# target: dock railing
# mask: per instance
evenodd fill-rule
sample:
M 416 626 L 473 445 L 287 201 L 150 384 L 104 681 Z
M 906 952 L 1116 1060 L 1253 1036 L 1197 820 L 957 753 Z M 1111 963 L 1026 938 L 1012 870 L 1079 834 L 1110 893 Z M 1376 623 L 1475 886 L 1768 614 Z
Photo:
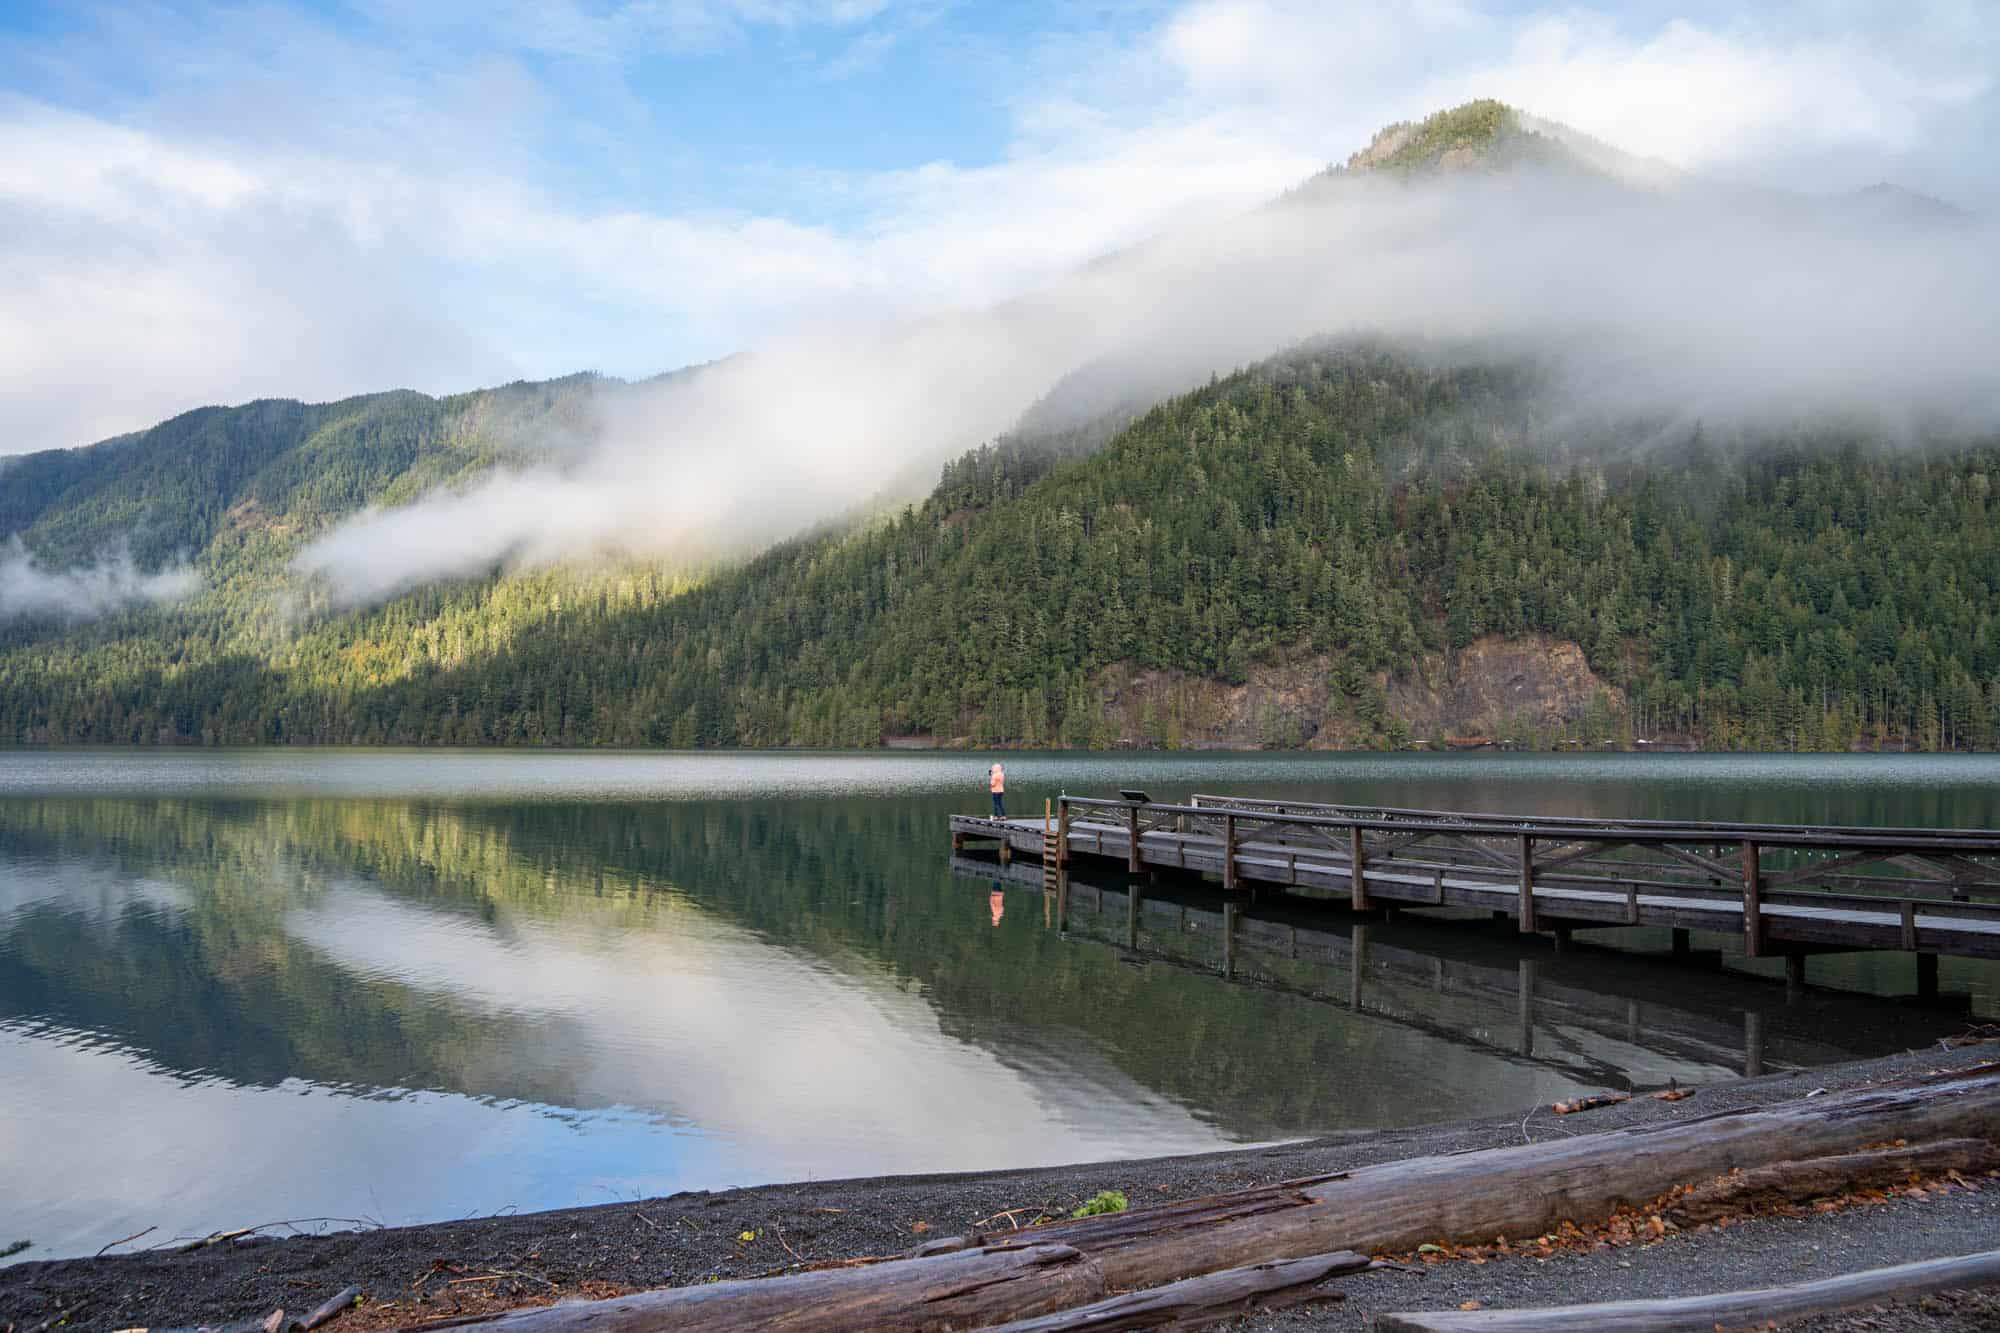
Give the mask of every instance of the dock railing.
M 1828 923 L 1826 944 L 1836 944 L 1841 910 L 1898 913 L 1904 948 L 1917 951 L 1919 914 L 1999 937 L 2000 900 L 2000 832 L 1984 830 L 1796 826 L 1726 822 L 1529 817 L 1223 797 L 1201 794 L 1185 804 L 1063 796 L 1059 801 L 1058 857 L 1081 840 L 1099 855 L 1124 853 L 1128 871 L 1169 867 L 1221 871 L 1224 889 L 1235 889 L 1245 865 L 1254 862 L 1259 879 L 1300 883 L 1301 871 L 1342 873 L 1353 908 L 1373 907 L 1371 888 L 1393 880 L 1400 905 L 1445 905 L 1447 881 L 1507 885 L 1519 894 L 1512 910 L 1524 932 L 1538 930 L 1538 888 L 1612 891 L 1624 895 L 1630 924 L 1641 924 L 1640 896 L 1740 900 L 1746 954 L 1763 954 L 1769 908 L 1811 908 Z M 1436 890 L 1433 900 L 1411 899 L 1410 885 L 1428 879 Z

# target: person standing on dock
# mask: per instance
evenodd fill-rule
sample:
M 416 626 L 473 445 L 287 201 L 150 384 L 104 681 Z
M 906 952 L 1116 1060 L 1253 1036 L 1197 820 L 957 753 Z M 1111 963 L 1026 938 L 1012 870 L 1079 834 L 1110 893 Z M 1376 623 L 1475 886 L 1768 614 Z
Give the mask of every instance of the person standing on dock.
M 1000 763 L 996 762 L 989 767 L 989 786 L 992 798 L 993 817 L 997 819 L 1005 818 L 1004 802 L 1005 780 L 1004 771 Z

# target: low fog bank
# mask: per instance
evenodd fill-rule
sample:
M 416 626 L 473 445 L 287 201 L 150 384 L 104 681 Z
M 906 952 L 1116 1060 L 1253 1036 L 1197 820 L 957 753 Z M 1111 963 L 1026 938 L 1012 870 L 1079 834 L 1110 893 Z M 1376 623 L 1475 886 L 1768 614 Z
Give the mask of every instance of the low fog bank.
M 148 574 L 137 568 L 126 551 L 114 552 L 91 565 L 65 570 L 49 570 L 39 564 L 17 536 L 0 546 L 0 622 L 31 616 L 53 616 L 69 620 L 88 620 L 131 605 L 176 601 L 193 593 L 200 585 L 200 575 L 182 565 Z
M 1789 425 L 1822 417 L 1864 422 L 1890 438 L 1991 429 L 1999 421 L 2000 235 L 1989 221 L 1880 199 L 1865 208 L 1693 184 L 1642 190 L 1579 171 L 1519 171 L 1412 181 L 1339 172 L 1246 217 L 1172 234 L 1081 270 L 1031 296 L 983 311 L 951 312 L 893 327 L 819 328 L 688 374 L 597 396 L 599 444 L 564 466 L 493 474 L 470 488 L 355 517 L 302 554 L 300 568 L 324 575 L 337 602 L 368 603 L 437 577 L 590 556 L 712 556 L 744 553 L 860 503 L 1011 427 L 1065 375 L 1085 366 L 1125 367 L 1132 384 L 1093 386 L 1103 397 L 1163 396 L 1320 335 L 1482 346 L 1554 368 L 1565 406 L 1597 416 Z

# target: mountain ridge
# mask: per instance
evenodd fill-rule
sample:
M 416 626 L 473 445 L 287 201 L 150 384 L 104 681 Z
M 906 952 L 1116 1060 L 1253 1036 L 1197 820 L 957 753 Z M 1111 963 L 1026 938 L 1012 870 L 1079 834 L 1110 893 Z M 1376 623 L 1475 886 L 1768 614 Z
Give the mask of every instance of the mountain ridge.
M 1636 423 L 1568 421 L 1550 412 L 1533 368 L 1484 353 L 1352 340 L 1311 344 L 1156 402 L 1124 391 L 1144 376 L 1113 362 L 1076 367 L 1026 410 L 1017 429 L 948 463 L 927 495 L 796 535 L 750 560 L 697 568 L 636 561 L 442 580 L 370 608 L 342 609 L 290 569 L 296 552 L 345 516 L 470 483 L 495 467 L 559 466 L 592 443 L 594 404 L 631 386 L 590 373 L 436 398 L 404 389 L 311 405 L 282 399 L 182 413 L 148 431 L 5 462 L 0 533 L 55 571 L 122 550 L 143 570 L 198 567 L 205 584 L 183 603 L 129 603 L 89 623 L 54 612 L 0 619 L 0 743 L 877 744 L 918 735 L 936 743 L 1408 745 L 1476 727 L 1535 745 L 1669 733 L 1710 745 L 1989 745 L 2000 741 L 2000 584 L 1990 532 L 1993 441 L 1944 439 L 1907 458 L 1862 446 L 1832 426 L 1721 437 L 1678 428 L 1671 455 L 1637 459 L 1620 437 Z M 1386 129 L 1319 183 L 1560 164 L 1601 177 L 1621 164 L 1502 104 L 1484 100 Z M 1519 663 L 1523 651 L 1570 664 L 1529 689 L 1517 718 L 1494 711 L 1494 680 L 1464 678 L 1465 662 Z M 1913 581 L 1853 543 L 1865 531 L 1929 580 Z M 1798 509 L 1804 485 L 1833 519 Z

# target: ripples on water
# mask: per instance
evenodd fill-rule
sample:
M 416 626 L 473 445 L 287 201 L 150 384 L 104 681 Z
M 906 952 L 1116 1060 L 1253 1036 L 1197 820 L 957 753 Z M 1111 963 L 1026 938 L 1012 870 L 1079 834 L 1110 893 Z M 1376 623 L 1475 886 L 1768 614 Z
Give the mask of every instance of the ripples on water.
M 1352 928 L 1337 911 L 1262 908 L 1247 917 L 1236 981 L 1223 981 L 1216 892 L 1195 885 L 1151 893 L 1133 914 L 1121 879 L 1077 886 L 1067 938 L 1051 927 L 1039 889 L 948 863 L 943 816 L 982 805 L 986 754 L 750 755 L 255 750 L 0 754 L 0 1150 L 6 1225 L 37 1243 L 25 1258 L 82 1252 L 151 1224 L 161 1237 L 301 1215 L 401 1222 L 780 1179 L 1018 1165 L 1193 1150 L 1323 1131 L 1471 1114 L 1618 1083 L 1685 1082 L 1905 1048 L 1963 1026 L 1966 1016 L 1867 998 L 1911 989 L 1903 955 L 1815 958 L 1804 997 L 1732 970 L 1691 971 L 1626 952 L 1555 955 L 1475 924 Z M 1527 813 L 2000 827 L 2000 763 L 1985 757 L 1006 755 L 1013 809 L 1038 810 L 1045 796 L 1141 786 L 1164 798 L 1206 790 Z M 1984 1014 L 2000 1005 L 1988 967 L 1945 959 L 1943 985 Z

